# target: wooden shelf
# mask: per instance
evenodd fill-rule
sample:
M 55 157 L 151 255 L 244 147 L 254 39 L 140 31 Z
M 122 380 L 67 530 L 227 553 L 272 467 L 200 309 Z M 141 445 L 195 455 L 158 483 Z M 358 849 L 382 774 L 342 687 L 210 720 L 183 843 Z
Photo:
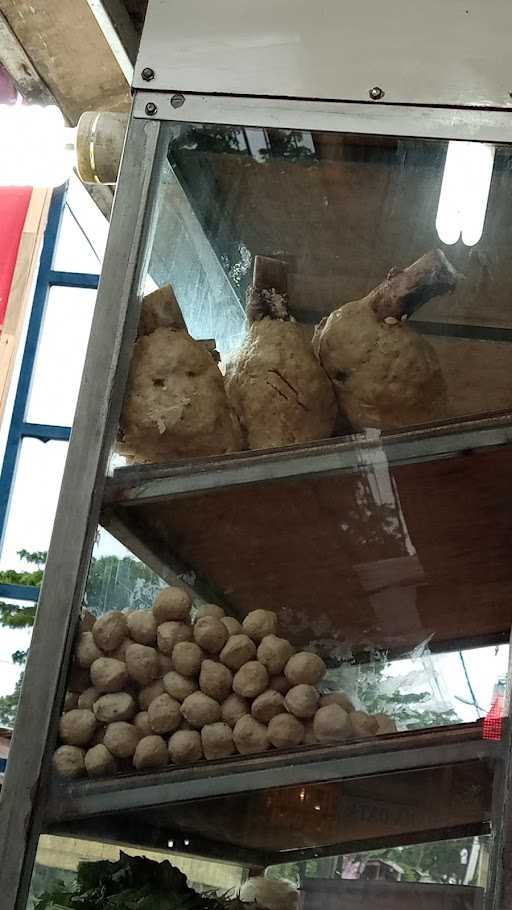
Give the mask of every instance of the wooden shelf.
M 507 641 L 512 621 L 512 569 L 510 558 L 512 523 L 512 413 L 448 424 L 372 439 L 356 437 L 276 451 L 235 455 L 163 466 L 141 466 L 119 469 L 108 481 L 101 523 L 166 579 L 174 572 L 188 572 L 200 594 L 224 604 L 233 615 L 242 616 L 257 606 L 278 611 L 282 632 L 299 645 L 321 640 L 327 653 L 362 655 L 377 647 L 402 655 L 424 641 L 437 650 Z
M 307 747 L 291 753 L 273 753 L 151 773 L 122 776 L 109 780 L 54 783 L 46 804 L 45 830 L 49 832 L 156 848 L 184 852 L 263 865 L 298 858 L 480 833 L 487 829 L 490 817 L 494 764 L 500 753 L 500 744 L 483 740 L 481 724 L 466 724 L 325 747 Z

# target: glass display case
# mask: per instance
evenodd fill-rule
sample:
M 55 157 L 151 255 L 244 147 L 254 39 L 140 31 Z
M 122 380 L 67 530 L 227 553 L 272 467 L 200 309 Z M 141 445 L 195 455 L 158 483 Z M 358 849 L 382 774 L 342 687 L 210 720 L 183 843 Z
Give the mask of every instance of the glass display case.
M 9 910 L 25 910 L 35 853 L 62 849 L 74 874 L 70 845 L 87 840 L 117 860 L 116 846 L 170 858 L 177 867 L 184 856 L 209 871 L 187 868 L 188 880 L 220 891 L 227 880 L 212 874 L 224 863 L 234 868 L 235 900 L 247 877 L 293 878 L 299 906 L 316 910 L 317 903 L 343 902 L 345 907 L 508 908 L 510 881 L 508 647 L 512 617 L 510 441 L 512 434 L 511 337 L 509 249 L 512 130 L 508 97 L 475 109 L 480 90 L 430 108 L 375 86 L 352 102 L 321 100 L 312 93 L 276 99 L 250 91 L 248 71 L 241 72 L 241 95 L 202 95 L 161 82 L 167 64 L 151 69 L 146 32 L 85 371 L 0 814 Z M 49 884 L 40 859 L 29 900 Z M 150 4 L 148 27 L 154 36 L 162 4 Z M 449 844 L 463 838 L 459 860 L 445 861 Z M 426 852 L 408 862 L 405 850 L 424 844 Z M 351 98 L 333 84 L 322 98 Z M 441 843 L 441 855 L 428 866 L 423 856 Z M 262 43 L 262 69 L 272 43 Z

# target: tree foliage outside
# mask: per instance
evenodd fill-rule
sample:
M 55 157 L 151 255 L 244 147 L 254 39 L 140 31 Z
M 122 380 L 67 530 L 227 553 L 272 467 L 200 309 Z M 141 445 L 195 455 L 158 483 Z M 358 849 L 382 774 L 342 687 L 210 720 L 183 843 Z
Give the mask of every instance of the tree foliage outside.
M 88 579 L 85 599 L 87 608 L 97 616 L 111 610 L 138 609 L 149 609 L 161 584 L 160 579 L 146 565 L 131 557 L 104 556 L 92 559 Z M 0 572 L 0 583 L 40 587 L 42 581 L 47 555 L 45 551 L 31 552 L 22 549 L 17 553 L 24 561 L 37 568 L 25 571 L 7 570 Z M 0 602 L 0 626 L 11 629 L 33 628 L 38 604 L 28 605 Z M 20 698 L 23 674 L 22 672 L 12 694 L 0 697 L 0 723 L 11 728 L 14 724 L 17 706 Z M 13 662 L 24 668 L 27 651 L 15 651 L 12 655 Z

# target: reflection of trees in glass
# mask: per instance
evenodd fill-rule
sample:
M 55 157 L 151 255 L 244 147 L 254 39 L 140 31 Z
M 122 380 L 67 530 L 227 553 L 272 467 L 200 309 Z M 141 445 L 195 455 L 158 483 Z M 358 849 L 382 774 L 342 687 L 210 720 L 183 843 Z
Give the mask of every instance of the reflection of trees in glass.
M 202 152 L 219 153 L 239 153 L 244 150 L 244 143 L 241 130 L 232 126 L 212 125 L 192 125 L 181 127 L 170 141 L 169 150 L 169 156 L 173 158 L 175 153 L 183 149 Z
M 473 838 L 456 839 L 401 847 L 390 848 L 344 856 L 324 857 L 300 862 L 284 864 L 271 867 L 266 873 L 269 877 L 289 880 L 299 887 L 307 879 L 343 879 L 344 866 L 349 863 L 353 868 L 357 863 L 358 867 L 357 877 L 366 878 L 365 869 L 368 862 L 374 863 L 379 860 L 395 863 L 402 869 L 401 880 L 414 882 L 425 881 L 443 884 L 460 884 L 464 882 L 467 864 L 474 842 Z M 473 878 L 469 884 L 478 884 L 478 863 Z
M 315 152 L 304 143 L 304 136 L 301 131 L 289 130 L 268 130 L 269 143 L 269 147 L 260 150 L 260 154 L 263 159 L 268 161 L 274 159 L 295 162 L 300 162 L 304 164 L 313 164 L 316 160 Z
M 146 565 L 131 557 L 104 556 L 92 559 L 89 572 L 86 593 L 87 608 L 98 616 L 107 611 L 131 609 L 150 609 L 157 591 L 161 586 L 161 580 Z M 27 585 L 40 587 L 47 556 L 46 552 L 31 553 L 21 549 L 17 554 L 29 564 L 35 565 L 37 569 L 29 571 L 6 570 L 0 573 L 0 583 Z M 36 604 L 27 605 L 0 603 L 0 625 L 10 629 L 33 628 L 36 612 Z M 21 691 L 22 673 L 12 694 L 0 697 L 0 724 L 13 726 Z M 27 651 L 17 651 L 12 654 L 13 662 L 25 666 Z

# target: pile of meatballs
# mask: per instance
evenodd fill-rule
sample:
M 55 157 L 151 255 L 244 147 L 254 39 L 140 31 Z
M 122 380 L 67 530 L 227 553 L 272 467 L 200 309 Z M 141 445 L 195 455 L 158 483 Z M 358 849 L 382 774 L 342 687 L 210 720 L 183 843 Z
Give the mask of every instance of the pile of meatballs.
M 257 609 L 247 615 L 242 624 L 212 603 L 199 608 L 191 620 L 192 602 L 187 590 L 169 586 L 159 591 L 151 610 L 107 613 L 97 619 L 87 612 L 82 619 L 59 727 L 60 744 L 52 758 L 58 775 L 69 778 L 111 776 L 121 772 L 154 770 L 232 756 L 261 753 L 271 748 L 287 749 L 306 744 L 334 742 L 394 732 L 395 723 L 388 715 L 373 715 L 356 709 L 346 692 L 320 693 L 326 667 L 322 659 L 314 653 L 295 650 L 287 639 L 278 637 L 277 616 L 269 610 Z

